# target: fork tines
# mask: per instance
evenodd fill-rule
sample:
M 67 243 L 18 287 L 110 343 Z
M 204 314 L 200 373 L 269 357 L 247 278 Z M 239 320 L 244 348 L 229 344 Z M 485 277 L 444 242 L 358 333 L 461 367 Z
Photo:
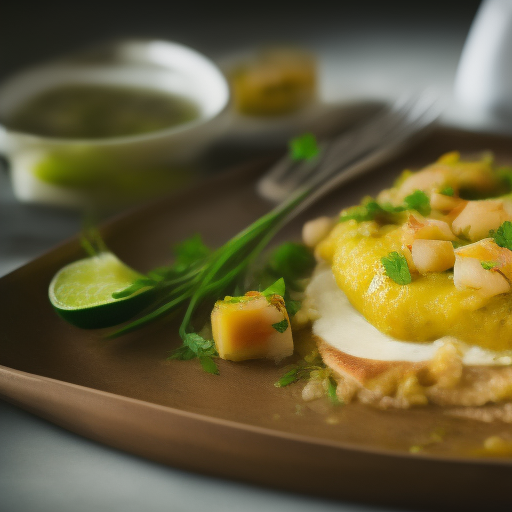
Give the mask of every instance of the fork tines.
M 311 193 L 326 185 L 330 188 L 368 170 L 371 165 L 375 165 L 396 152 L 411 138 L 432 124 L 441 113 L 432 94 L 424 94 L 420 96 L 401 98 L 375 115 L 368 121 L 356 126 L 351 130 L 329 141 L 319 144 L 320 154 L 312 160 L 302 161 L 294 161 L 288 155 L 281 159 L 258 183 L 258 191 L 264 197 L 279 204 L 297 190 L 311 189 Z

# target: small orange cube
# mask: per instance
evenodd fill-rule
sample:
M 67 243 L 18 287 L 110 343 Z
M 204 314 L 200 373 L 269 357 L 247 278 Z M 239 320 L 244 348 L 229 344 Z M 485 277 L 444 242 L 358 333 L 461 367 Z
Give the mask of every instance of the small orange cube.
M 211 317 L 213 336 L 219 356 L 224 359 L 234 361 L 241 361 L 250 359 L 267 358 L 278 361 L 293 354 L 293 339 L 288 316 L 283 298 L 279 295 L 264 296 L 258 292 L 249 292 L 245 296 L 236 298 L 228 297 L 221 301 L 217 301 L 212 312 Z

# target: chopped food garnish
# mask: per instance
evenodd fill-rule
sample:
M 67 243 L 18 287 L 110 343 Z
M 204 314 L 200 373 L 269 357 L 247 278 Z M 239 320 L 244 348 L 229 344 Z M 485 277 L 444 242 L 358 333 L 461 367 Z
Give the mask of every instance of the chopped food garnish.
M 512 222 L 506 220 L 495 232 L 493 231 L 490 232 L 490 235 L 498 246 L 512 250 Z
M 282 279 L 263 292 L 248 292 L 235 302 L 229 297 L 216 303 L 211 315 L 213 337 L 220 357 L 232 361 L 240 361 L 249 359 L 266 358 L 278 361 L 293 354 L 293 340 L 288 315 L 283 297 L 284 292 Z
M 408 265 L 405 256 L 395 251 L 393 251 L 386 256 L 381 258 L 382 265 L 384 266 L 387 276 L 398 284 L 403 285 L 409 284 L 412 280 Z
M 290 148 L 290 155 L 293 160 L 311 160 L 319 154 L 319 150 L 316 139 L 314 135 L 310 133 L 305 134 L 291 140 L 289 144 Z

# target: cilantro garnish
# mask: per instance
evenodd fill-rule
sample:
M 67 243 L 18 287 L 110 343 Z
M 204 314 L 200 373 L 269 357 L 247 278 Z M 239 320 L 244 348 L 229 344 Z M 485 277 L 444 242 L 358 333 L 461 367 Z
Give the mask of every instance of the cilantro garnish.
M 331 371 L 323 362 L 317 352 L 308 357 L 303 361 L 297 364 L 290 369 L 275 383 L 275 387 L 285 387 L 301 380 L 320 379 L 326 381 L 326 395 L 334 405 L 341 405 L 343 402 L 337 397 L 337 383 L 332 375 Z
M 171 266 L 155 269 L 125 289 L 116 292 L 116 297 L 123 297 L 149 285 L 155 289 L 155 300 L 148 313 L 112 333 L 108 337 L 116 337 L 142 327 L 182 308 L 186 311 L 178 332 L 184 343 L 171 357 L 178 359 L 190 359 L 197 356 L 206 372 L 216 373 L 216 366 L 209 351 L 214 349 L 213 342 L 197 335 L 195 324 L 199 312 L 208 311 L 219 297 L 232 295 L 232 300 L 237 301 L 242 293 L 245 274 L 280 228 L 284 219 L 309 195 L 310 190 L 302 190 L 289 200 L 257 220 L 214 251 L 205 246 L 197 234 L 174 247 L 175 261 Z M 301 274 L 311 257 L 306 257 L 303 248 L 292 250 L 288 247 L 276 260 L 274 267 L 267 275 L 274 274 L 271 286 L 262 293 L 283 295 L 290 315 L 298 311 L 299 303 L 291 300 L 285 289 L 285 280 L 292 290 L 300 288 L 298 275 L 291 277 L 297 272 Z M 314 136 L 309 133 L 290 142 L 293 159 L 311 159 L 319 152 Z M 287 275 L 274 275 L 285 268 L 289 271 Z M 196 344 L 191 335 L 198 336 L 203 342 Z M 260 280 L 258 288 L 264 286 Z M 287 265 L 291 260 L 293 264 Z
M 388 256 L 381 258 L 381 262 L 385 269 L 386 275 L 395 282 L 400 285 L 405 285 L 411 283 L 412 279 L 405 256 L 395 251 L 388 253 Z
M 166 286 L 173 284 L 177 284 L 191 271 L 197 268 L 204 263 L 212 251 L 203 243 L 199 234 L 196 234 L 173 247 L 173 252 L 175 256 L 175 260 L 174 264 L 167 267 L 161 267 L 151 270 L 145 277 L 135 280 L 131 285 L 124 289 L 113 293 L 112 298 L 117 299 L 127 297 L 144 288 L 149 287 L 154 287 L 158 289 L 160 283 Z
M 176 349 L 173 353 L 167 360 L 189 360 L 194 358 L 198 358 L 204 370 L 209 373 L 218 375 L 219 371 L 213 357 L 218 356 L 214 341 L 205 339 L 200 335 L 196 333 L 187 333 L 183 338 L 183 345 Z
M 202 261 L 212 253 L 211 249 L 204 244 L 199 234 L 196 234 L 191 237 L 175 245 L 173 249 L 175 256 L 175 266 L 179 266 L 188 267 Z
M 490 270 L 494 268 L 498 265 L 498 262 L 492 261 L 481 261 L 481 266 L 486 270 Z
M 289 144 L 290 150 L 290 155 L 293 160 L 311 160 L 319 154 L 319 150 L 316 139 L 314 135 L 310 133 L 306 133 L 302 135 L 291 140 Z
M 277 281 L 272 284 L 267 288 L 261 292 L 265 297 L 269 297 L 273 295 L 279 295 L 283 297 L 284 297 L 285 293 L 285 282 L 283 278 L 279 278 Z
M 408 210 L 415 210 L 422 215 L 429 215 L 431 211 L 430 202 L 429 198 L 426 193 L 420 190 L 417 190 L 404 198 L 404 203 Z
M 296 367 L 288 371 L 275 383 L 275 387 L 284 387 L 289 385 L 295 382 L 299 379 L 298 372 L 299 374 L 299 369 L 300 368 Z
M 301 302 L 298 298 L 297 294 L 303 291 L 304 284 L 303 279 L 310 275 L 316 263 L 315 259 L 311 250 L 302 244 L 290 242 L 285 242 L 272 250 L 261 266 L 252 273 L 249 286 L 256 288 L 274 283 L 276 279 L 283 278 L 286 290 L 283 296 L 289 317 L 291 318 L 297 313 L 301 306 Z
M 352 207 L 342 212 L 339 220 L 342 222 L 354 219 L 358 222 L 377 220 L 385 222 L 394 222 L 398 219 L 397 214 L 401 213 L 407 210 L 415 210 L 424 215 L 428 215 L 431 210 L 429 197 L 423 191 L 417 190 L 405 197 L 402 205 L 394 206 L 388 203 L 379 203 L 371 198 L 365 199 L 361 205 Z
M 290 298 L 286 298 L 285 301 L 285 306 L 288 314 L 291 319 L 300 309 L 302 304 L 301 301 L 289 299 Z
M 454 190 L 452 187 L 448 186 L 440 190 L 439 192 L 441 195 L 450 196 L 454 196 Z
M 326 390 L 327 395 L 331 401 L 334 405 L 340 405 L 341 403 L 337 395 L 337 383 L 335 379 L 330 375 L 328 378 L 327 391 Z
M 300 380 L 306 380 L 310 378 L 312 372 L 325 371 L 329 372 L 322 360 L 317 351 L 315 350 L 303 360 L 292 367 L 275 383 L 275 387 L 284 387 L 294 383 Z
M 498 246 L 512 250 L 512 222 L 506 220 L 496 231 L 492 230 L 489 233 L 490 237 L 492 237 Z
M 287 319 L 286 318 L 281 321 L 272 325 L 272 326 L 276 331 L 280 333 L 284 333 L 288 328 L 289 324 Z
M 316 261 L 311 250 L 302 244 L 291 242 L 285 242 L 276 248 L 271 254 L 269 258 L 268 265 L 275 275 L 282 276 L 287 283 L 308 276 L 316 265 Z
M 380 216 L 386 213 L 384 209 L 374 200 L 369 200 L 360 205 L 352 207 L 342 212 L 340 217 L 340 221 L 342 222 L 350 220 L 356 220 L 357 222 L 361 222 L 373 220 Z

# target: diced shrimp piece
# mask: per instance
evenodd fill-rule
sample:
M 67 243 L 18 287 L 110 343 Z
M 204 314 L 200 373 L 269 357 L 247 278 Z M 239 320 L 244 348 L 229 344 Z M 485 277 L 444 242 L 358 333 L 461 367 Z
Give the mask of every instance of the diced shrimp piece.
M 413 261 L 416 268 L 422 274 L 429 272 L 441 272 L 452 268 L 455 262 L 455 256 L 453 247 L 450 241 L 436 240 L 428 240 L 421 239 L 413 241 L 411 252 Z
M 402 199 L 418 190 L 429 192 L 433 190 L 438 190 L 446 184 L 447 178 L 447 171 L 446 166 L 433 165 L 413 174 L 404 181 L 399 188 L 399 197 Z
M 473 258 L 477 259 L 481 262 L 492 263 L 492 271 L 500 273 L 509 280 L 512 280 L 512 253 L 509 249 L 498 246 L 490 237 L 466 246 L 461 247 L 455 250 L 456 258 Z
M 418 271 L 415 266 L 412 256 L 412 245 L 407 245 L 403 244 L 401 248 L 402 249 L 402 253 L 404 256 L 407 262 L 410 272 L 418 272 Z
M 322 240 L 328 235 L 334 224 L 332 218 L 324 216 L 312 220 L 305 223 L 303 227 L 302 234 L 302 238 L 305 245 L 309 247 L 314 248 Z
M 454 197 L 441 194 L 437 192 L 433 192 L 430 197 L 430 204 L 432 209 L 447 212 L 445 211 L 450 211 L 457 207 L 463 200 L 457 197 Z
M 494 200 L 468 201 L 464 208 L 452 222 L 452 229 L 455 234 L 461 235 L 466 237 L 472 241 L 476 241 L 488 236 L 490 230 L 497 229 L 505 220 L 512 220 L 512 216 L 506 211 L 503 200 L 498 199 Z
M 484 297 L 491 297 L 500 294 L 510 292 L 510 284 L 507 280 L 501 273 L 483 269 L 480 259 L 468 257 L 456 257 L 454 268 L 454 283 L 457 289 L 461 290 L 470 289 L 476 290 Z
M 449 225 L 445 221 L 433 219 L 427 219 L 411 215 L 410 214 L 408 221 L 403 225 L 402 230 L 403 230 L 402 239 L 403 243 L 410 246 L 414 241 L 419 239 L 442 240 L 446 240 L 448 241 L 456 239 Z

